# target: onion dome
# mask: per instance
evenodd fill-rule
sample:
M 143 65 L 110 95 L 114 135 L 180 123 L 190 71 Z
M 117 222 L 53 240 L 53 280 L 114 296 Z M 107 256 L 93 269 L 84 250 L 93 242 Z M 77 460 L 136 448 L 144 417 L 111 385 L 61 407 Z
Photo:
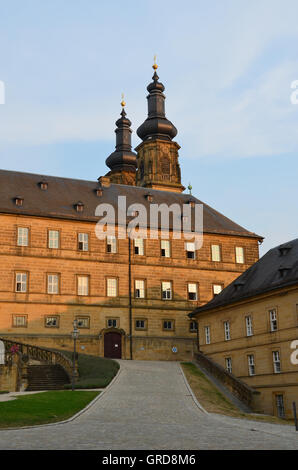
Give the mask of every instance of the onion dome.
M 137 130 L 137 135 L 144 141 L 148 139 L 153 139 L 158 138 L 164 140 L 172 140 L 177 134 L 177 128 L 165 117 L 165 96 L 163 92 L 165 88 L 163 84 L 159 82 L 159 78 L 156 72 L 157 66 L 155 62 L 153 66 L 154 72 L 152 79 L 153 81 L 148 85 L 147 89 L 149 93 L 147 97 L 148 103 L 148 117 L 144 122 Z
M 137 165 L 137 157 L 135 153 L 131 151 L 131 137 L 132 131 L 130 127 L 132 122 L 126 117 L 126 113 L 124 108 L 125 104 L 122 98 L 121 107 L 122 105 L 121 117 L 116 122 L 116 145 L 115 150 L 106 160 L 106 164 L 111 170 L 116 171 L 123 170 L 132 171 L 136 171 Z

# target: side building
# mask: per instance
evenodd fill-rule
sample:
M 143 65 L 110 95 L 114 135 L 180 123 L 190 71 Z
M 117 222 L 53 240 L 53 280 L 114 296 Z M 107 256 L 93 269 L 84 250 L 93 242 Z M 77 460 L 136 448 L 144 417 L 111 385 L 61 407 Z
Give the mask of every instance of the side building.
M 191 358 L 196 344 L 196 322 L 190 321 L 187 315 L 193 308 L 204 304 L 258 260 L 258 246 L 262 238 L 240 226 L 191 195 L 183 193 L 178 156 L 179 145 L 173 140 L 178 131 L 165 116 L 163 86 L 159 81 L 155 70 L 153 80 L 148 87 L 148 116 L 137 132 L 142 141 L 135 154 L 131 148 L 131 124 L 122 105 L 121 116 L 116 123 L 116 148 L 106 161 L 110 171 L 96 181 L 88 181 L 0 170 L 0 279 L 0 335 L 28 343 L 50 347 L 70 349 L 73 320 L 77 319 L 80 332 L 79 348 L 87 353 L 109 357 L 121 358 L 178 360 Z M 119 237 L 117 225 L 115 236 L 104 240 L 97 238 L 95 230 L 99 218 L 94 215 L 98 204 L 107 204 L 113 207 L 117 216 L 119 196 L 125 197 L 127 207 L 133 204 L 142 204 L 149 214 L 151 204 L 181 207 L 185 204 L 203 204 L 204 232 L 202 249 L 196 250 L 193 242 L 173 238 L 171 227 L 169 240 L 159 233 L 159 239 L 151 239 L 148 234 L 135 241 Z M 125 224 L 131 219 L 128 213 Z
M 259 404 L 261 412 L 289 418 L 293 416 L 292 402 L 298 399 L 298 369 L 296 348 L 298 350 L 298 239 L 295 240 L 272 249 L 211 301 L 205 305 L 197 308 L 190 314 L 190 318 L 197 320 L 199 327 L 199 350 L 249 385 L 260 392 Z

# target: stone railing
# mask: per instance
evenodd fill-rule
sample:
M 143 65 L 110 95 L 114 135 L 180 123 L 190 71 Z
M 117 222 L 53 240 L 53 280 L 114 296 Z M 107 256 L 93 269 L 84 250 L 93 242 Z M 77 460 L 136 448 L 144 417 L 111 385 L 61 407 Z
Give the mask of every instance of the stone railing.
M 61 352 L 52 350 L 44 347 L 40 347 L 17 342 L 0 337 L 0 341 L 3 341 L 5 348 L 7 359 L 8 361 L 11 354 L 11 348 L 17 346 L 17 352 L 21 353 L 23 357 L 28 357 L 28 359 L 32 359 L 48 364 L 57 364 L 61 365 L 71 380 L 72 374 L 72 361 Z
M 204 369 L 220 382 L 235 396 L 241 401 L 251 408 L 254 408 L 254 401 L 256 395 L 260 393 L 237 378 L 232 374 L 225 370 L 222 366 L 218 364 L 209 357 L 200 352 L 195 352 L 194 357 L 195 361 Z

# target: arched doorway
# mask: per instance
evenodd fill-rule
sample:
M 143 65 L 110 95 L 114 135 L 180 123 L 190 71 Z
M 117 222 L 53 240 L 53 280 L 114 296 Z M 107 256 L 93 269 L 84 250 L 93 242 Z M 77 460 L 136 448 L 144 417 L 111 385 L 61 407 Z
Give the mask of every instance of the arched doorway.
M 113 331 L 104 334 L 104 357 L 116 359 L 121 359 L 122 355 L 122 337 L 121 333 Z

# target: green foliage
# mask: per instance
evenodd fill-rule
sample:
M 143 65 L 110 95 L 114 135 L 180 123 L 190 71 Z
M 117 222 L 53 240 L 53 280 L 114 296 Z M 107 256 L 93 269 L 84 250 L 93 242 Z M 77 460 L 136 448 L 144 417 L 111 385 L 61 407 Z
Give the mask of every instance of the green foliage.
M 60 421 L 71 417 L 82 409 L 100 393 L 93 391 L 49 391 L 47 392 L 19 396 L 16 400 L 4 402 L 0 402 L 0 427 L 16 427 L 29 426 Z
M 78 358 L 79 377 L 79 381 L 75 385 L 75 389 L 86 388 L 105 388 L 111 381 L 117 373 L 119 369 L 119 364 L 115 361 L 110 359 L 84 354 L 79 353 Z M 63 353 L 72 359 L 72 352 L 68 351 L 63 351 Z M 71 388 L 71 383 L 64 386 L 68 389 Z

